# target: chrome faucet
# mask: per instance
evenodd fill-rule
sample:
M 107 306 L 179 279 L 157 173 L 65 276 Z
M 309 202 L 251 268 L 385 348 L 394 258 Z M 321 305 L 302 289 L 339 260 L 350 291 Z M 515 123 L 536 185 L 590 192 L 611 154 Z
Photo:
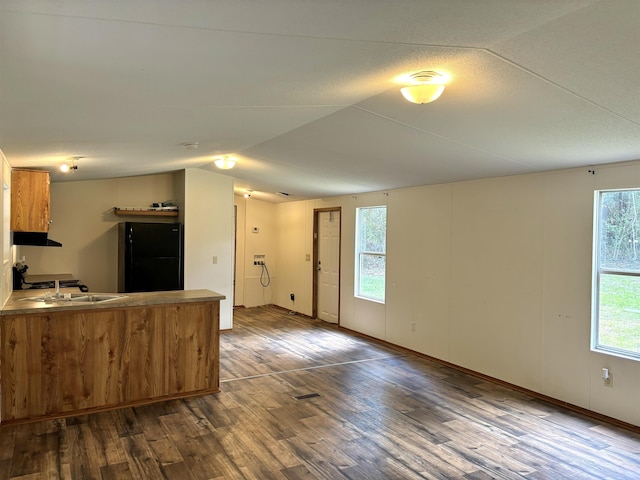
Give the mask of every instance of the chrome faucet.
M 54 282 L 55 286 L 55 299 L 59 299 L 61 297 L 60 292 L 60 285 L 59 280 L 55 280 Z

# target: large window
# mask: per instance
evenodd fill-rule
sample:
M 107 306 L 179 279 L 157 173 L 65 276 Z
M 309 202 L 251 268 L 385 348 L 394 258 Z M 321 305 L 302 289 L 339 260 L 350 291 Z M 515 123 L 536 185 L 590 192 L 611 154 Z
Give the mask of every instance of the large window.
M 357 209 L 356 240 L 356 286 L 355 296 L 377 301 L 384 302 L 385 298 L 386 245 L 386 206 L 366 207 Z
M 612 190 L 596 192 L 595 211 L 593 305 L 592 348 L 599 351 L 640 359 L 640 190 Z

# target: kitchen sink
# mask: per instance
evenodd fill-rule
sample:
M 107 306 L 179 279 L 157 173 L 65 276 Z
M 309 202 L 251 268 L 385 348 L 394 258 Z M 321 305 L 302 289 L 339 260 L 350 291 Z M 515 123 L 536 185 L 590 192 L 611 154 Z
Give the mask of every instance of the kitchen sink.
M 70 294 L 62 294 L 56 298 L 55 295 L 46 295 L 34 297 L 23 298 L 22 301 L 26 301 L 52 303 L 101 303 L 124 298 L 127 298 L 127 295 L 94 294 L 76 294 L 74 293 Z

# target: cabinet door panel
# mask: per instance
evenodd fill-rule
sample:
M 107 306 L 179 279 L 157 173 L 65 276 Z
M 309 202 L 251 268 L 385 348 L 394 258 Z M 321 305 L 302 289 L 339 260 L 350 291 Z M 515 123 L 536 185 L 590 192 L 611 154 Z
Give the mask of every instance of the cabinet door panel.
M 164 334 L 163 315 L 163 308 L 155 307 L 130 310 L 125 312 L 122 351 L 122 359 L 119 372 L 121 379 L 123 400 L 130 402 L 160 397 L 166 394 L 164 386 L 164 373 L 166 360 L 164 356 L 163 341 Z
M 219 339 L 219 329 L 217 324 L 219 315 L 219 306 L 217 302 L 213 304 L 183 304 L 174 306 L 165 310 L 166 318 L 165 324 L 167 328 L 165 341 L 167 362 L 167 377 L 166 392 L 171 395 L 180 394 L 185 392 L 217 389 L 219 385 L 218 375 L 219 365 L 218 351 Z
M 39 341 L 42 336 L 41 329 L 42 323 L 38 321 L 27 324 L 24 317 L 15 317 L 1 322 L 0 336 L 2 340 L 2 355 L 0 359 L 0 377 L 2 381 L 1 401 L 2 411 L 2 419 L 27 418 L 34 416 L 44 415 L 44 404 L 42 400 L 42 390 L 40 382 L 42 378 L 42 364 L 39 349 Z M 38 339 L 38 348 L 34 349 L 34 341 L 29 339 Z
M 13 169 L 11 176 L 11 212 L 10 225 L 11 231 L 20 232 L 48 232 L 50 216 L 50 183 L 49 172 L 43 171 Z

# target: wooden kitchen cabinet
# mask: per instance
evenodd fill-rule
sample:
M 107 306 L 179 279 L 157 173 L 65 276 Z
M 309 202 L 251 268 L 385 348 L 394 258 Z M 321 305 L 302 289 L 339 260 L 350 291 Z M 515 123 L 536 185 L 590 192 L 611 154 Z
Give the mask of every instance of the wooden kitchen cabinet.
M 11 207 L 10 230 L 16 232 L 48 232 L 50 220 L 50 176 L 49 171 L 20 169 L 13 169 L 11 173 Z
M 0 320 L 0 391 L 1 419 L 3 424 L 49 419 L 202 394 L 219 392 L 219 301 L 106 309 L 92 309 L 3 316 Z

